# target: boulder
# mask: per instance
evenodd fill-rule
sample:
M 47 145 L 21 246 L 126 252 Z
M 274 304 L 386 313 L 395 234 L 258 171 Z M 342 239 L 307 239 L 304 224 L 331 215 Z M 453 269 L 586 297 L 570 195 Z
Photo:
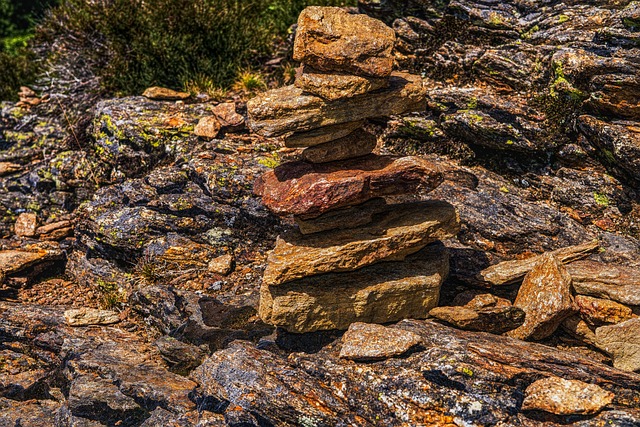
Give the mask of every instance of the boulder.
M 342 347 L 339 354 L 340 358 L 358 361 L 365 361 L 385 359 L 395 356 L 401 355 L 421 343 L 421 338 L 417 334 L 399 329 L 387 327 L 380 325 L 357 322 L 350 325 L 349 328 L 342 337 Z
M 446 202 L 430 201 L 390 206 L 389 211 L 378 215 L 372 224 L 358 229 L 336 230 L 305 236 L 294 230 L 277 238 L 275 249 L 269 254 L 263 278 L 263 284 L 274 286 L 305 277 L 324 273 L 350 271 L 382 261 L 398 261 L 415 252 L 432 242 L 450 237 L 456 234 L 459 229 L 458 217 L 454 208 Z
M 635 317 L 631 308 L 616 302 L 609 300 L 580 295 L 576 295 L 574 299 L 575 305 L 580 313 L 581 317 L 591 325 L 599 326 L 605 324 L 616 324 L 630 319 Z
M 205 139 L 209 140 L 215 138 L 218 134 L 222 126 L 219 120 L 214 116 L 205 116 L 200 119 L 194 129 L 194 134 Z
M 594 384 L 589 384 L 582 381 L 565 379 L 553 376 L 536 381 L 527 387 L 522 405 L 522 410 L 539 410 L 559 415 L 591 415 L 599 412 L 612 402 L 615 396 L 612 392 L 605 390 Z
M 282 135 L 291 132 L 303 132 L 326 126 L 357 121 L 374 117 L 382 117 L 423 110 L 426 106 L 426 89 L 420 76 L 401 72 L 395 72 L 391 74 L 388 88 L 382 89 L 366 94 L 334 101 L 327 101 L 317 96 L 305 93 L 302 89 L 292 85 L 265 92 L 248 101 L 249 127 L 258 134 L 269 137 Z
M 441 283 L 448 273 L 448 254 L 439 246 L 429 246 L 424 249 L 406 258 L 405 262 L 387 262 L 365 267 L 355 271 L 342 273 L 330 273 L 308 277 L 277 286 L 262 285 L 259 314 L 265 323 L 281 327 L 290 332 L 299 333 L 336 329 L 347 329 L 353 322 L 384 323 L 398 321 L 405 318 L 426 318 L 430 309 L 437 305 Z
M 393 62 L 392 50 L 395 42 L 395 34 L 393 30 L 380 21 L 362 14 L 351 14 L 341 8 L 333 7 L 318 7 L 312 6 L 304 9 L 299 16 L 293 52 L 293 59 L 318 69 L 325 71 L 342 71 L 352 74 L 379 77 L 388 77 L 392 70 Z
M 314 70 L 307 66 L 303 66 L 297 76 L 294 85 L 309 93 L 330 101 L 341 99 L 364 94 L 371 91 L 386 87 L 389 83 L 387 78 L 379 78 L 340 73 L 327 73 Z
M 432 190 L 442 182 L 442 175 L 436 165 L 419 157 L 370 156 L 323 164 L 312 164 L 304 162 L 292 162 L 286 163 L 266 173 L 256 180 L 254 187 L 255 194 L 261 196 L 264 204 L 273 212 L 279 215 L 291 214 L 308 217 L 313 217 L 334 209 L 362 203 L 372 198 L 390 195 L 415 194 L 426 193 Z
M 313 163 L 324 163 L 349 159 L 364 156 L 371 153 L 376 147 L 377 141 L 376 136 L 363 130 L 357 130 L 342 138 L 304 149 L 301 155 L 303 160 Z
M 507 333 L 511 337 L 522 339 L 530 339 L 537 340 L 545 338 L 552 334 L 562 322 L 566 318 L 574 312 L 571 290 L 571 277 L 553 254 L 548 253 L 543 256 L 531 271 L 526 275 L 513 305 L 524 310 L 526 317 L 523 325 Z

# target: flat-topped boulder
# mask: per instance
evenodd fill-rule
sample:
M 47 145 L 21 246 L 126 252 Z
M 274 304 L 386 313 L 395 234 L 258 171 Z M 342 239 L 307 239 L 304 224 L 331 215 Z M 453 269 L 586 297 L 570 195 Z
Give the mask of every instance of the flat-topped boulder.
M 351 14 L 341 8 L 312 6 L 304 9 L 299 16 L 293 52 L 294 60 L 307 64 L 319 70 L 328 71 L 341 71 L 353 74 L 380 77 L 387 77 L 391 72 L 394 60 L 392 53 L 395 42 L 395 32 L 381 21 L 362 14 Z
M 316 95 L 327 100 L 334 100 L 356 96 L 382 88 L 387 87 L 389 83 L 388 78 L 380 78 L 354 75 L 341 73 L 324 72 L 313 69 L 307 66 L 303 66 L 298 74 L 294 83 L 295 86 L 302 89 L 306 92 Z
M 372 198 L 391 195 L 414 194 L 426 193 L 437 187 L 443 180 L 443 176 L 436 165 L 423 158 L 368 155 L 364 157 L 337 162 L 318 164 L 302 162 L 292 162 L 284 164 L 258 178 L 254 186 L 254 192 L 262 198 L 265 205 L 273 212 L 280 215 L 292 214 L 313 217 L 334 209 L 362 203 Z
M 596 297 L 610 299 L 624 304 L 633 305 L 640 305 L 640 268 L 629 267 L 625 266 L 588 260 L 577 261 L 567 265 L 567 269 L 573 280 L 573 287 L 576 293 Z
M 441 284 L 448 273 L 448 255 L 441 245 L 429 245 L 420 251 L 407 257 L 404 262 L 386 262 L 373 265 L 351 272 L 331 273 L 308 277 L 278 286 L 262 285 L 259 314 L 264 322 L 281 327 L 290 332 L 299 333 L 336 329 L 347 329 L 353 322 L 384 323 L 398 321 L 405 318 L 426 318 L 430 309 L 437 305 Z
M 377 138 L 372 134 L 362 129 L 359 129 L 342 138 L 311 147 L 306 148 L 301 154 L 303 160 L 313 163 L 323 163 L 349 159 L 364 156 L 371 153 L 376 147 L 377 143 Z
M 294 230 L 277 238 L 274 250 L 269 254 L 263 278 L 263 284 L 274 286 L 305 277 L 326 273 L 352 271 L 382 261 L 398 261 L 419 250 L 428 244 L 455 235 L 459 229 L 459 221 L 454 207 L 446 202 L 438 201 L 426 201 L 390 206 L 387 212 L 376 215 L 373 223 L 365 227 L 347 230 L 335 230 L 305 236 Z
M 330 101 L 308 93 L 293 85 L 283 87 L 265 92 L 247 102 L 250 129 L 260 135 L 270 137 L 282 135 L 292 132 L 303 132 L 326 126 L 356 121 L 368 118 L 382 117 L 423 110 L 426 106 L 426 88 L 420 76 L 402 72 L 392 72 L 389 81 L 389 87 L 354 97 Z

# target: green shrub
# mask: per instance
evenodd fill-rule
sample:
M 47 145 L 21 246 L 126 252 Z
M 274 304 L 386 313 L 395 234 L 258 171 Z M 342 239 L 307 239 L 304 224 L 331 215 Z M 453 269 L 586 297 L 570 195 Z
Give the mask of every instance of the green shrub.
M 39 40 L 57 48 L 51 52 L 54 57 L 67 50 L 80 52 L 86 65 L 93 68 L 92 73 L 100 77 L 103 88 L 111 92 L 126 94 L 139 94 L 146 87 L 158 85 L 182 90 L 205 77 L 218 87 L 228 87 L 234 82 L 239 71 L 256 65 L 270 54 L 278 37 L 282 37 L 304 7 L 310 4 L 334 5 L 355 4 L 354 0 L 104 0 L 65 0 L 53 12 L 39 30 Z
M 33 61 L 34 56 L 33 53 L 23 48 L 16 53 L 9 53 L 0 51 L 0 100 L 17 100 L 17 93 L 20 86 L 31 82 L 36 78 L 37 68 Z

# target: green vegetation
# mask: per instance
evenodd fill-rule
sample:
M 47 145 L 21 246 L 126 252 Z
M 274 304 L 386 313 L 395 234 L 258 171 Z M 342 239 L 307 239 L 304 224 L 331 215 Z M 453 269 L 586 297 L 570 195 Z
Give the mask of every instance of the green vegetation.
M 609 206 L 610 201 L 606 195 L 602 193 L 594 192 L 593 196 L 596 203 L 601 206 L 605 207 Z
M 147 87 L 154 85 L 193 91 L 203 89 L 214 94 L 221 88 L 228 88 L 237 80 L 239 73 L 259 64 L 272 53 L 279 39 L 285 36 L 301 10 L 310 4 L 333 5 L 355 5 L 355 0 L 110 0 L 96 2 L 82 0 L 65 0 L 39 28 L 38 37 L 49 46 L 55 43 L 65 51 L 78 53 L 85 63 L 79 66 L 90 67 L 93 74 L 100 77 L 103 88 L 112 93 L 127 94 L 139 94 Z M 242 77 L 242 82 L 255 88 L 260 82 Z M 54 59 L 58 52 L 51 52 Z

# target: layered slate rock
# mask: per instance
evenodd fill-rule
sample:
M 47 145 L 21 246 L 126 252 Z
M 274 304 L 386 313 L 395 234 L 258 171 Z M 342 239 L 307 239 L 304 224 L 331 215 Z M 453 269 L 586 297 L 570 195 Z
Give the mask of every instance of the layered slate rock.
M 359 204 L 376 197 L 409 193 L 426 193 L 441 183 L 443 179 L 438 167 L 429 161 L 417 157 L 370 156 L 325 164 L 311 164 L 303 162 L 293 162 L 287 163 L 261 176 L 254 185 L 254 192 L 261 197 L 266 206 L 273 212 L 280 215 L 292 214 L 313 217 L 333 209 Z
M 299 17 L 293 53 L 294 60 L 302 62 L 319 70 L 328 71 L 341 70 L 352 74 L 379 77 L 387 77 L 391 73 L 393 65 L 392 51 L 395 41 L 395 32 L 389 27 L 380 21 L 365 15 L 351 14 L 340 8 L 326 7 L 307 7 L 301 13 Z
M 342 337 L 342 346 L 339 356 L 340 358 L 360 361 L 377 360 L 384 359 L 402 354 L 421 343 L 421 337 L 414 333 L 395 328 L 391 328 L 380 325 L 356 322 L 352 324 Z
M 350 134 L 364 125 L 364 120 L 349 122 L 325 126 L 307 131 L 293 133 L 284 137 L 285 146 L 290 148 L 311 147 L 340 139 Z
M 363 130 L 357 130 L 342 138 L 311 147 L 305 149 L 301 154 L 303 160 L 313 163 L 324 163 L 342 160 L 364 156 L 371 153 L 375 149 L 377 141 L 376 137 L 372 134 Z
M 297 279 L 322 273 L 351 271 L 381 261 L 401 261 L 408 255 L 435 241 L 448 238 L 456 234 L 459 229 L 458 217 L 453 206 L 445 202 L 434 201 L 397 205 L 385 213 L 379 215 L 375 223 L 362 228 L 347 230 L 336 230 L 316 235 L 304 236 L 294 231 L 279 237 L 274 248 L 267 260 L 268 264 L 263 277 L 263 283 L 274 286 Z
M 539 262 L 526 276 L 518 292 L 514 305 L 523 309 L 526 314 L 525 323 L 518 328 L 509 332 L 508 335 L 515 338 L 539 340 L 552 334 L 562 322 L 566 318 L 574 312 L 571 290 L 571 278 L 564 268 L 552 254 L 548 253 L 543 255 Z
M 601 298 L 610 299 L 624 304 L 633 305 L 640 305 L 640 269 L 618 265 L 587 260 L 583 261 L 577 261 L 567 265 L 567 269 L 573 280 L 573 287 L 576 293 Z
M 291 332 L 299 333 L 333 329 L 347 329 L 352 322 L 381 323 L 392 322 L 407 318 L 426 318 L 430 309 L 436 306 L 439 298 L 440 286 L 448 272 L 448 254 L 439 246 L 429 246 L 406 258 L 405 262 L 385 262 L 362 268 L 352 272 L 323 274 L 305 278 L 276 286 L 263 285 L 261 289 L 260 316 L 266 323 L 283 327 Z
M 298 216 L 294 216 L 295 221 L 298 226 L 299 231 L 303 234 L 309 234 L 336 229 L 350 229 L 359 227 L 370 223 L 374 220 L 374 216 L 383 212 L 389 209 L 387 204 L 384 198 L 375 198 L 361 204 L 333 210 L 316 217 L 308 219 Z
M 326 126 L 357 121 L 368 118 L 381 117 L 421 110 L 426 107 L 425 95 L 426 91 L 421 76 L 395 71 L 390 77 L 388 88 L 361 95 L 334 101 L 327 101 L 317 96 L 306 93 L 301 89 L 292 85 L 266 92 L 248 101 L 247 106 L 250 121 L 249 126 L 256 133 L 267 137 L 283 135 L 290 132 L 303 132 Z
M 597 413 L 613 401 L 614 393 L 607 391 L 596 385 L 576 380 L 567 380 L 557 377 L 549 377 L 533 382 L 525 391 L 525 398 L 522 404 L 522 410 L 540 410 L 559 415 L 588 415 Z
M 340 73 L 331 73 L 321 72 L 304 66 L 299 69 L 299 73 L 296 78 L 294 85 L 309 93 L 330 101 L 359 95 L 388 86 L 388 79 L 362 76 Z
M 596 329 L 596 346 L 603 350 L 612 356 L 614 367 L 626 371 L 640 371 L 640 318 L 635 318 L 615 325 L 607 326 L 603 326 Z

